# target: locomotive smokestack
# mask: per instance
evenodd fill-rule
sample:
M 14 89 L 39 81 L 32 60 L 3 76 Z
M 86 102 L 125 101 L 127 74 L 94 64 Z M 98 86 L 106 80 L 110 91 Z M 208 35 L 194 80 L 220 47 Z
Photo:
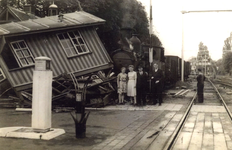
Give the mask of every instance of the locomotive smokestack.
M 131 28 L 121 28 L 120 31 L 120 41 L 119 39 L 118 43 L 121 47 L 123 50 L 127 51 L 131 51 L 133 50 L 132 43 L 129 39 L 130 39 L 135 30 Z

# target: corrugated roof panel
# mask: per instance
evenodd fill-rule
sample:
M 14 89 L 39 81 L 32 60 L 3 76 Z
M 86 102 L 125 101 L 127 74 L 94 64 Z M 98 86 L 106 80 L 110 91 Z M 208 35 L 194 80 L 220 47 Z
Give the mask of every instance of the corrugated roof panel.
M 83 23 L 72 18 L 70 18 L 66 16 L 65 16 L 63 20 L 64 23 L 69 24 L 79 24 L 79 25 L 83 24 Z
M 58 22 L 58 21 L 57 17 L 53 19 L 50 18 L 52 17 L 47 17 L 39 19 L 35 19 L 32 21 L 46 26 L 49 26 L 49 28 L 54 28 L 63 27 L 67 25 L 61 22 Z
M 76 21 L 83 24 L 97 22 L 95 19 L 91 18 L 86 15 L 85 15 L 81 12 L 74 12 L 76 13 L 65 14 L 64 17 L 65 19 L 66 17 Z
M 30 29 L 31 30 L 38 30 L 50 28 L 47 26 L 42 26 L 42 25 L 37 23 L 30 20 L 29 21 L 17 22 L 19 24 Z
M 27 31 L 27 30 L 19 26 L 16 25 L 18 24 L 16 24 L 12 22 L 13 23 L 9 23 L 0 25 L 0 28 L 2 28 L 8 31 L 10 32 L 8 33 L 14 33 L 23 32 Z
M 7 34 L 11 32 L 5 29 L 1 28 L 0 29 L 0 34 Z
M 105 22 L 105 20 L 95 16 L 89 13 L 82 11 L 82 15 L 88 16 L 89 18 L 93 19 L 97 22 Z
M 62 24 L 66 26 L 80 25 L 80 23 L 78 22 L 73 21 L 68 19 L 67 20 L 65 16 L 63 20 L 62 21 L 62 22 L 58 20 L 58 16 L 52 16 L 48 18 L 52 20 L 55 22 L 57 23 L 55 24 Z
M 30 20 L 17 22 L 18 24 L 13 23 L 9 23 L 0 25 L 0 28 L 2 28 L 9 31 L 10 32 L 1 32 L 0 30 L 0 35 L 11 34 L 17 33 L 21 33 L 25 34 L 26 32 L 39 31 L 43 32 L 41 31 L 48 29 L 57 29 L 63 27 L 67 27 L 67 28 L 75 26 L 75 27 L 82 26 L 89 26 L 92 24 L 99 24 L 105 22 L 103 19 L 97 17 L 87 13 L 83 11 L 79 11 L 79 12 L 64 14 L 62 23 L 59 20 L 58 15 L 54 16 L 44 17 L 46 18 L 41 18 Z M 20 23 L 20 27 L 18 27 L 19 25 Z

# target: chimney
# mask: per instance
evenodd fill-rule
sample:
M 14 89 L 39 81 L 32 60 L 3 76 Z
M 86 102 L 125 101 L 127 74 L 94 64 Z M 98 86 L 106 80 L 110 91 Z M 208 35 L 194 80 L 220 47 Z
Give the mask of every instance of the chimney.
M 27 4 L 25 5 L 24 6 L 24 12 L 29 13 L 33 14 L 32 13 L 32 9 L 31 5 Z
M 123 50 L 131 51 L 130 46 L 130 44 L 132 44 L 129 39 L 132 37 L 132 33 L 133 33 L 136 31 L 132 28 L 121 28 L 120 31 L 120 41 L 119 39 L 118 43 L 121 47 Z

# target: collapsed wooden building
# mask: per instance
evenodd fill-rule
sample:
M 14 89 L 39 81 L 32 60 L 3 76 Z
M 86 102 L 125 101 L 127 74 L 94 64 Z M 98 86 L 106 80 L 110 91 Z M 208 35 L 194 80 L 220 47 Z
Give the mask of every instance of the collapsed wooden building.
M 96 75 L 91 77 L 92 86 L 107 83 L 108 89 L 103 86 L 98 86 L 106 93 L 115 89 L 107 81 L 112 80 L 101 71 L 106 70 L 108 71 L 114 66 L 111 59 L 98 36 L 96 30 L 98 25 L 104 24 L 105 20 L 102 19 L 83 11 L 78 11 L 78 12 L 46 17 L 44 18 L 32 19 L 25 21 L 13 22 L 0 25 L 0 63 L 2 76 L 7 80 L 17 96 L 16 96 L 22 104 L 31 100 L 31 94 L 33 73 L 35 60 L 36 57 L 45 56 L 51 58 L 51 69 L 53 72 L 54 79 L 53 86 L 53 100 L 61 98 L 62 96 L 70 94 L 75 85 L 72 81 L 79 82 L 84 82 L 87 80 L 85 76 L 96 72 Z M 3 84 L 1 83 L 1 88 L 4 88 Z M 4 93 L 3 89 L 0 90 Z M 10 90 L 6 88 L 5 90 Z

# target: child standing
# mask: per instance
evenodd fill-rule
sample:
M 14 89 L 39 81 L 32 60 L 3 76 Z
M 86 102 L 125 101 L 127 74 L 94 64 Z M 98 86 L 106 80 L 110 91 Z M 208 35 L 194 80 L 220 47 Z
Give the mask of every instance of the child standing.
M 123 104 L 124 100 L 124 96 L 127 91 L 127 74 L 124 72 L 126 72 L 126 68 L 124 67 L 121 68 L 121 73 L 119 73 L 117 77 L 118 93 L 119 104 Z
M 136 98 L 136 88 L 137 78 L 137 74 L 134 70 L 134 66 L 133 65 L 129 65 L 129 71 L 131 72 L 128 72 L 128 77 L 127 92 L 127 96 L 129 96 L 132 104 L 133 104 L 133 100 L 132 100 L 134 97 L 134 105 L 138 104 L 137 103 Z

